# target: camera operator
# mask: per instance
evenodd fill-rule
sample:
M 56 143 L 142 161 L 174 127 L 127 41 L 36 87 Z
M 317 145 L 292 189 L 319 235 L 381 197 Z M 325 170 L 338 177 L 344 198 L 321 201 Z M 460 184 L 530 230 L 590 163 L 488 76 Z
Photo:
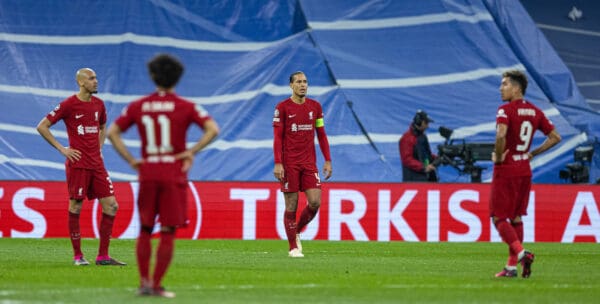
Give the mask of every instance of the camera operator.
M 399 148 L 402 165 L 403 182 L 437 182 L 436 168 L 432 162 L 438 157 L 432 153 L 430 147 L 425 131 L 429 127 L 429 123 L 434 121 L 423 111 L 418 109 L 407 131 L 402 136 L 399 142 Z

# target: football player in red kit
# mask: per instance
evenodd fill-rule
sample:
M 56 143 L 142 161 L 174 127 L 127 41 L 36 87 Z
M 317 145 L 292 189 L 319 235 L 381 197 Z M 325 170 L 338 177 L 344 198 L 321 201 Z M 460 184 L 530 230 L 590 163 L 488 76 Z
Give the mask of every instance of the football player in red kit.
M 105 139 L 106 113 L 103 101 L 92 94 L 97 93 L 98 82 L 96 74 L 92 69 L 82 68 L 76 72 L 76 80 L 80 88 L 79 93 L 71 96 L 60 103 L 57 107 L 41 120 L 37 127 L 38 131 L 46 141 L 66 157 L 65 167 L 69 198 L 69 214 L 68 225 L 72 247 L 74 252 L 74 266 L 85 266 L 90 264 L 84 257 L 81 247 L 79 219 L 83 201 L 86 197 L 90 200 L 98 198 L 102 208 L 102 217 L 99 230 L 100 238 L 99 250 L 96 260 L 96 265 L 112 265 L 123 266 L 127 264 L 110 257 L 108 252 L 114 220 L 118 207 L 114 194 L 113 186 L 103 162 L 101 150 Z M 70 146 L 66 147 L 59 143 L 51 132 L 50 127 L 61 120 L 65 123 Z
M 325 132 L 322 107 L 318 101 L 306 97 L 308 86 L 307 78 L 303 72 L 296 72 L 290 75 L 289 81 L 292 92 L 292 96 L 280 102 L 276 107 L 273 120 L 274 136 L 273 148 L 274 152 L 274 177 L 280 181 L 285 203 L 284 225 L 289 245 L 289 256 L 294 258 L 303 257 L 300 235 L 301 231 L 315 216 L 320 206 L 321 200 L 321 182 L 316 164 L 316 157 L 314 139 L 316 133 L 321 151 L 325 160 L 323 171 L 326 179 L 330 179 L 332 172 L 332 167 L 328 140 Z M 304 208 L 297 222 L 296 219 L 299 191 L 305 192 L 308 203 Z
M 136 253 L 140 278 L 139 296 L 151 295 L 170 298 L 175 297 L 175 293 L 165 290 L 161 283 L 172 259 L 176 229 L 186 224 L 187 218 L 187 173 L 191 166 L 195 155 L 210 143 L 219 133 L 218 125 L 202 107 L 182 98 L 175 93 L 175 87 L 185 69 L 177 59 L 169 55 L 161 54 L 153 58 L 148 64 L 149 73 L 156 86 L 156 92 L 131 103 L 109 128 L 108 136 L 117 152 L 135 169 L 139 171 L 139 183 L 138 208 L 140 216 L 141 227 L 136 246 Z M 141 140 L 141 160 L 135 159 L 124 144 L 120 134 L 136 124 Z M 150 275 L 150 264 L 152 253 L 151 237 L 157 215 L 160 221 L 160 240 L 156 251 L 154 271 Z M 203 129 L 203 134 L 193 146 L 186 148 L 186 132 L 193 123 Z
M 523 225 L 521 217 L 526 215 L 532 176 L 530 164 L 531 159 L 554 146 L 562 139 L 550 121 L 540 109 L 523 98 L 527 87 L 527 76 L 521 71 L 514 70 L 503 73 L 500 87 L 501 99 L 507 103 L 499 106 L 496 117 L 496 136 L 495 149 L 492 155 L 494 163 L 494 169 L 491 187 L 490 208 L 490 214 L 497 229 L 504 242 L 509 246 L 509 255 L 507 263 L 503 270 L 495 275 L 498 277 L 517 277 L 517 265 L 520 261 L 522 268 L 522 277 L 527 278 L 531 275 L 531 266 L 534 260 L 534 254 L 523 248 Z M 534 134 L 538 130 L 542 131 L 548 138 L 537 148 L 530 151 L 531 142 Z

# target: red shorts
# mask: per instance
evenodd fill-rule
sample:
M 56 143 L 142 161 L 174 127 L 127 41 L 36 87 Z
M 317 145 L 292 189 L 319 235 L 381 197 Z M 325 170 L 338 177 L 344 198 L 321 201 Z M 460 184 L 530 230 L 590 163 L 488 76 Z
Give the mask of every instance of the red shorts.
M 503 177 L 494 175 L 491 186 L 490 199 L 490 216 L 503 220 L 509 219 L 511 220 L 519 216 L 527 215 L 527 210 L 531 185 L 531 176 Z
M 321 183 L 318 171 L 315 166 L 297 165 L 284 165 L 284 177 L 281 182 L 281 191 L 285 193 L 286 192 L 295 192 L 304 191 L 308 189 L 321 189 Z
M 70 162 L 67 162 L 65 168 L 68 190 L 70 199 L 78 200 L 82 200 L 86 197 L 90 200 L 98 198 L 103 198 L 111 196 L 114 196 L 114 192 L 113 185 L 107 172 L 104 167 L 93 169 L 77 168 L 71 167 Z
M 144 181 L 140 183 L 138 198 L 138 209 L 142 226 L 150 227 L 154 227 L 155 221 L 157 215 L 162 226 L 184 226 L 187 221 L 187 183 L 177 183 L 169 181 Z

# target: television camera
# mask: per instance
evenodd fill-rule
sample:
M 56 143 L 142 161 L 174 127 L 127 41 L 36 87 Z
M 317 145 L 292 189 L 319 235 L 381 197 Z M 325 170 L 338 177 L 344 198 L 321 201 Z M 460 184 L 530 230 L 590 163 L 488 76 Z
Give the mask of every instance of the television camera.
M 565 180 L 569 180 L 573 183 L 589 183 L 589 166 L 592 160 L 594 150 L 593 146 L 580 146 L 575 149 L 574 154 L 574 158 L 575 162 L 567 164 L 565 169 L 559 171 L 559 178 Z
M 463 139 L 456 143 L 455 140 L 450 140 L 453 130 L 443 126 L 440 126 L 438 130 L 441 136 L 445 138 L 444 144 L 438 146 L 438 158 L 434 161 L 434 165 L 449 165 L 458 170 L 459 174 L 469 174 L 472 183 L 481 183 L 481 172 L 486 168 L 476 165 L 476 162 L 480 160 L 485 161 L 491 161 L 491 157 L 495 144 L 493 143 L 466 143 Z

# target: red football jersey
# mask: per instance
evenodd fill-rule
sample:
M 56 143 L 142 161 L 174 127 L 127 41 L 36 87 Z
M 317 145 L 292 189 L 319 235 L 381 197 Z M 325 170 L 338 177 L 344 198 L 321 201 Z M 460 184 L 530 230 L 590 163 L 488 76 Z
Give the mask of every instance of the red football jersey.
M 507 124 L 506 145 L 505 149 L 509 150 L 503 163 L 495 166 L 495 170 L 501 171 L 503 176 L 531 176 L 531 170 L 528 157 L 528 153 L 530 148 L 534 133 L 538 130 L 542 131 L 547 136 L 554 128 L 554 126 L 541 110 L 534 105 L 524 100 L 514 100 L 499 107 L 496 118 L 496 124 Z
M 273 121 L 273 127 L 283 127 L 283 141 L 282 164 L 303 164 L 316 166 L 315 137 L 316 121 L 324 117 L 321 105 L 315 100 L 305 98 L 304 104 L 297 104 L 289 98 L 277 104 L 275 111 Z
M 203 108 L 172 93 L 156 92 L 131 103 L 115 121 L 119 128 L 124 132 L 135 123 L 141 139 L 141 152 L 143 160 L 139 173 L 139 181 L 164 181 L 169 180 L 181 182 L 187 181 L 187 175 L 181 171 L 181 161 L 175 161 L 173 156 L 186 150 L 186 135 L 189 127 L 193 122 L 203 129 L 204 123 L 211 118 Z
M 53 124 L 62 119 L 66 125 L 70 148 L 79 150 L 82 154 L 80 160 L 72 163 L 72 167 L 90 169 L 103 167 L 103 162 L 101 156 L 99 136 L 100 126 L 106 125 L 106 111 L 103 101 L 95 96 L 91 96 L 90 102 L 81 101 L 75 94 L 63 101 L 45 117 Z

